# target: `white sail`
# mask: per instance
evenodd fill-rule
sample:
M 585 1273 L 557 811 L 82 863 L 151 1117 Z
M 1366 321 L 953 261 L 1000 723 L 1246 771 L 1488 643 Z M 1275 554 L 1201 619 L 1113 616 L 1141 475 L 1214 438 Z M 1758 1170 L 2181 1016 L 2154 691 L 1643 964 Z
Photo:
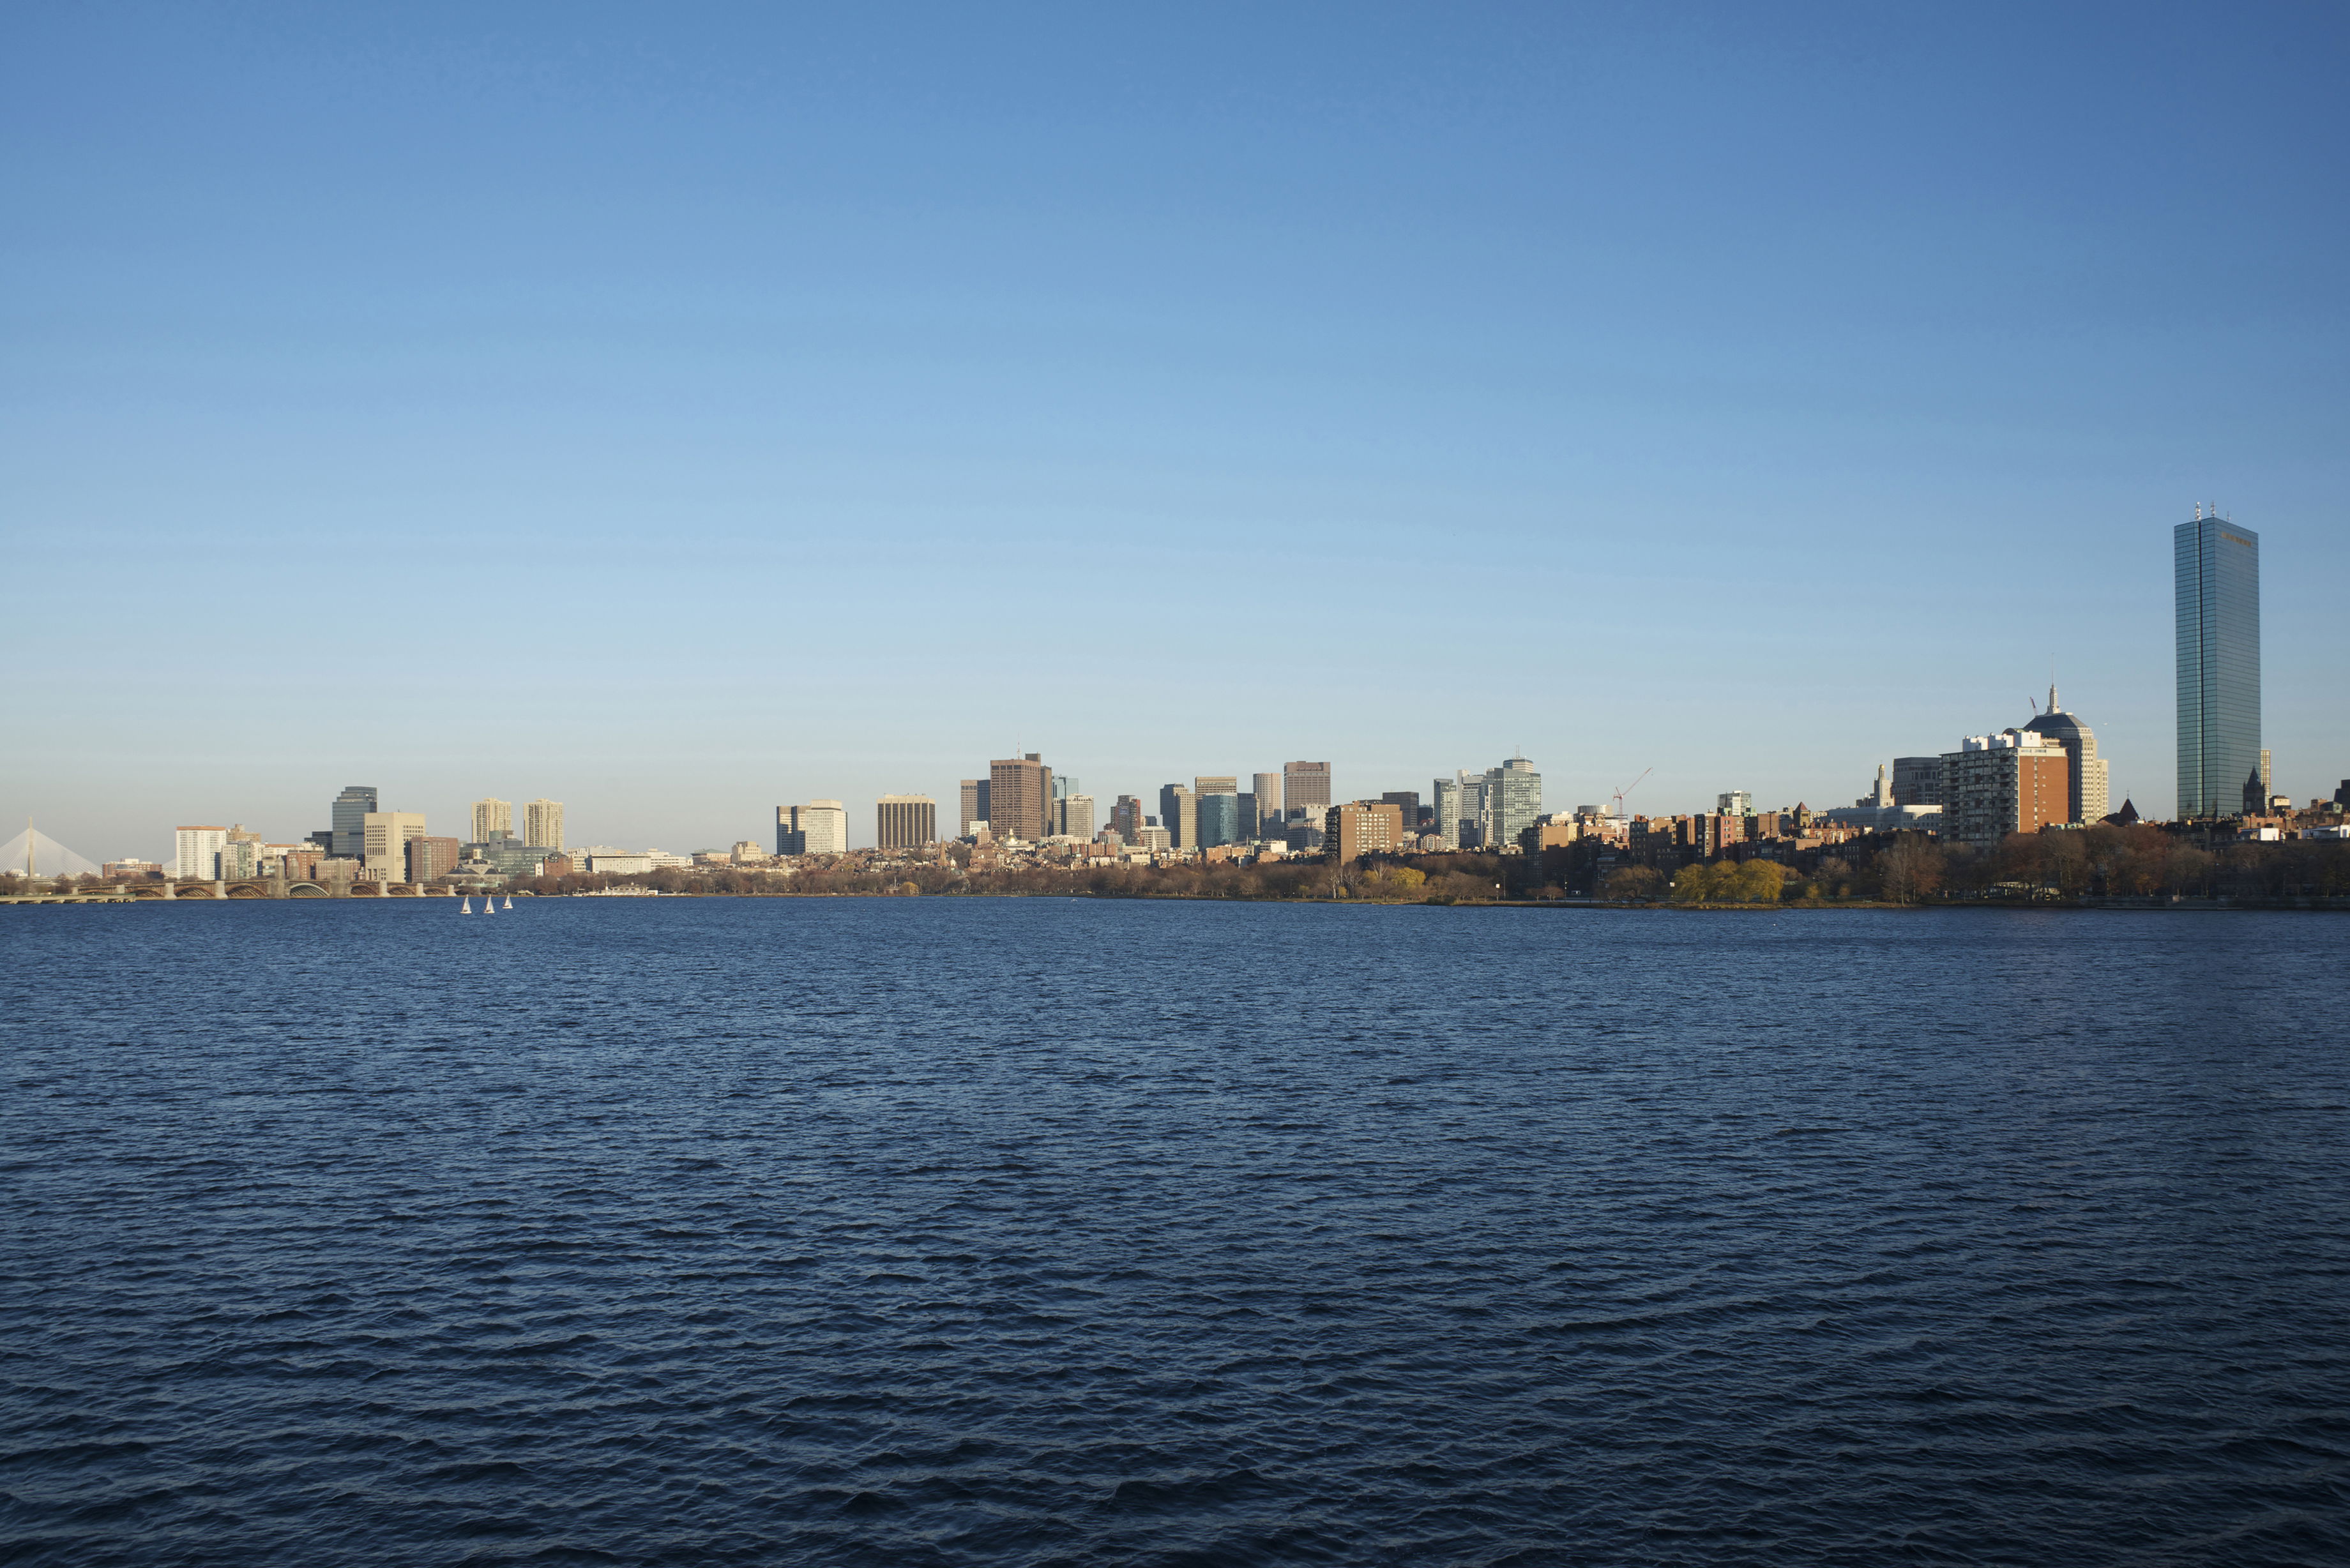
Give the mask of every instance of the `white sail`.
M 504 907 L 506 910 L 510 910 L 514 908 L 510 895 L 505 898 Z
M 487 914 L 495 913 L 495 900 L 494 897 L 485 895 L 484 913 Z
M 471 914 L 470 896 L 461 897 L 461 914 Z

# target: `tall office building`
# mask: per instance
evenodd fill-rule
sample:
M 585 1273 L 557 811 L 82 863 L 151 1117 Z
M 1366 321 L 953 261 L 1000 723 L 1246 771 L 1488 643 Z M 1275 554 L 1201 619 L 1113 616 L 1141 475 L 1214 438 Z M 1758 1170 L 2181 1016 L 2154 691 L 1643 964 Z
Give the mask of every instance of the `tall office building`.
M 1139 797 L 1122 794 L 1117 797 L 1113 806 L 1109 826 L 1128 846 L 1141 843 L 1140 834 L 1147 822 L 1144 801 Z
M 364 855 L 364 816 L 379 809 L 379 792 L 375 786 L 350 785 L 344 788 L 332 803 L 330 821 L 331 852 L 337 857 L 357 859 Z
M 936 803 L 930 795 L 893 794 L 881 796 L 877 803 L 877 846 L 883 849 L 920 848 L 936 841 Z
M 462 846 L 458 839 L 421 836 L 408 840 L 404 847 L 406 858 L 406 878 L 410 883 L 420 886 L 435 881 L 445 876 L 457 865 Z
M 407 842 L 426 835 L 426 818 L 421 813 L 369 812 L 362 818 L 362 874 L 368 881 L 401 882 L 408 875 Z
M 2069 821 L 2085 826 L 2099 823 L 2108 811 L 2107 763 L 2097 756 L 2094 732 L 2075 715 L 2060 709 L 2056 687 L 2052 681 L 2047 710 L 2023 728 L 2056 741 L 2068 754 Z
M 1252 789 L 1254 795 L 1259 821 L 1267 824 L 1278 823 L 1283 818 L 1284 804 L 1282 789 L 1283 779 L 1280 774 L 1259 772 L 1252 776 Z
M 801 805 L 779 806 L 777 812 L 776 854 L 781 855 L 838 854 L 847 852 L 847 811 L 839 800 L 819 800 Z
M 1017 839 L 1033 843 L 1048 834 L 1051 772 L 1035 753 L 1021 758 L 991 760 L 988 817 L 994 840 Z
M 1516 843 L 1520 833 L 1542 815 L 1541 776 L 1528 759 L 1514 757 L 1485 774 L 1481 826 L 1483 845 L 1497 847 Z
M 1416 836 L 1419 831 L 1420 797 L 1418 791 L 1390 791 L 1382 793 L 1379 798 L 1382 802 L 1397 805 L 1400 814 L 1401 829 L 1406 837 Z
M 1282 784 L 1282 804 L 1285 809 L 1308 808 L 1316 818 L 1332 805 L 1330 764 L 1326 762 L 1299 762 L 1284 763 Z
M 220 876 L 220 859 L 226 844 L 228 828 L 217 826 L 182 826 L 175 828 L 175 860 L 173 875 L 176 878 L 211 880 Z
M 472 833 L 470 842 L 485 842 L 496 836 L 512 836 L 512 803 L 493 797 L 487 797 L 473 803 L 471 810 Z
M 1176 784 L 1162 785 L 1159 794 L 1159 822 L 1170 832 L 1171 847 L 1184 849 L 1198 848 L 1198 797 L 1195 792 Z
M 1405 833 L 1400 808 L 1391 803 L 1358 801 L 1330 807 L 1324 815 L 1324 851 L 1335 855 L 1339 865 L 1350 864 L 1367 853 L 1393 851 L 1400 846 Z
M 1447 848 L 1461 848 L 1461 788 L 1459 780 L 1433 779 L 1431 788 L 1435 815 L 1435 831 Z
M 2258 535 L 2215 515 L 2205 517 L 2199 504 L 2197 518 L 2173 529 L 2177 631 L 2178 815 L 2182 818 L 2218 816 L 2261 809 L 2266 791 L 2260 775 L 2261 701 Z
M 960 783 L 960 825 L 957 837 L 968 837 L 973 833 L 975 824 L 989 821 L 990 780 L 984 779 L 962 779 Z
M 1229 790 L 1198 794 L 1194 805 L 1198 845 L 1201 848 L 1240 843 L 1239 794 Z
M 557 850 L 564 846 L 564 806 L 560 802 L 541 798 L 527 802 L 525 806 L 525 842 L 530 846 Z
M 1054 804 L 1055 834 L 1087 841 L 1091 840 L 1095 832 L 1095 802 L 1089 794 L 1073 793 L 1056 799 Z

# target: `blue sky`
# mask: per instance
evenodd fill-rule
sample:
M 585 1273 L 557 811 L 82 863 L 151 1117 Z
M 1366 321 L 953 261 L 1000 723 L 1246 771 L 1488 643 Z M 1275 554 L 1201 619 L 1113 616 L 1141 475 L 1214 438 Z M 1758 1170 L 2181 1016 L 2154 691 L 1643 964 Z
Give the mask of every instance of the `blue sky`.
M 352 781 L 451 831 L 476 794 L 566 799 L 575 840 L 692 848 L 768 836 L 776 802 L 840 796 L 867 837 L 876 794 L 952 789 L 991 756 L 1036 750 L 1097 795 L 1326 757 L 1349 795 L 1525 752 L 1564 809 L 1654 769 L 1632 806 L 1687 811 L 1740 786 L 1766 805 L 1847 801 L 1885 761 L 2027 719 L 2051 667 L 2142 809 L 2168 811 L 2174 766 L 2168 529 L 2207 500 L 2263 535 L 2267 729 L 2282 787 L 2306 797 L 2349 775 L 2345 628 L 2350 15 L 2334 6 L 1188 7 L 1155 19 L 1088 7 L 172 6 L 12 7 L 0 30 L 0 497 L 10 585 L 0 807 L 93 857 L 162 851 L 173 823 L 232 821 L 296 836 Z

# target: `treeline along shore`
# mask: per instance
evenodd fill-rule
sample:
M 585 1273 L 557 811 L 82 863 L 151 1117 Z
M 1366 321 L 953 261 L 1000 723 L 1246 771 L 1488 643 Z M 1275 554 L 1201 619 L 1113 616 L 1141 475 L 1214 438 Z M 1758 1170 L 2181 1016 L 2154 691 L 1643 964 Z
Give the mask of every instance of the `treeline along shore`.
M 1531 856 L 1467 853 L 1375 856 L 1339 865 L 1327 857 L 1252 863 L 990 865 L 957 844 L 877 866 L 867 856 L 804 857 L 786 876 L 767 868 L 676 867 L 643 874 L 513 877 L 497 890 L 511 897 L 555 897 L 632 888 L 702 897 L 1024 896 L 1439 904 L 1599 903 L 1625 907 L 1846 908 L 1874 905 L 2078 904 L 2082 905 L 2350 907 L 2350 841 L 2231 841 L 2139 826 L 2020 834 L 1987 848 L 1946 844 L 1917 832 L 1866 836 L 1791 861 L 1734 853 L 1670 864 L 1612 864 L 1572 846 Z M 161 897 L 161 886 L 0 875 L 0 898 Z M 486 888 L 384 888 L 357 884 L 349 895 L 484 892 Z M 256 884 L 241 884 L 196 896 L 268 897 Z

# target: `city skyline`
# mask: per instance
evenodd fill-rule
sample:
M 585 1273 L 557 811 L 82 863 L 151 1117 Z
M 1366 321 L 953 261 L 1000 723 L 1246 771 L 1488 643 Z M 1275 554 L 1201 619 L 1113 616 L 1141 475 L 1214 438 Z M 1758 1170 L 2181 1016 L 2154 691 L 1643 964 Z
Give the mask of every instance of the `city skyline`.
M 2262 735 L 2281 794 L 2332 789 L 2350 639 L 2330 593 L 2347 570 L 2350 307 L 2337 286 L 2350 128 L 2334 78 L 2350 20 L 2319 11 L 2241 20 L 2079 15 L 1712 14 L 1703 27 L 1634 14 L 1326 19 L 1098 17 L 1089 28 L 726 12 L 683 30 L 519 5 L 504 21 L 306 14 L 227 29 L 200 12 L 16 14 L 0 448 L 12 550 L 0 809 L 74 843 L 159 855 L 158 820 L 309 828 L 318 782 L 361 778 L 452 829 L 473 797 L 567 799 L 576 839 L 723 843 L 754 836 L 778 802 L 950 792 L 981 761 L 1035 750 L 1087 780 L 1097 798 L 1310 754 L 1382 791 L 1523 751 L 1558 804 L 1601 798 L 1648 770 L 1648 799 L 1850 799 L 1877 763 L 2029 716 L 2053 675 L 2095 724 L 2116 794 L 2168 815 L 2175 784 L 2168 529 L 2210 498 L 2264 541 Z M 1049 675 L 976 682 L 970 658 L 1017 625 L 1051 639 Z

